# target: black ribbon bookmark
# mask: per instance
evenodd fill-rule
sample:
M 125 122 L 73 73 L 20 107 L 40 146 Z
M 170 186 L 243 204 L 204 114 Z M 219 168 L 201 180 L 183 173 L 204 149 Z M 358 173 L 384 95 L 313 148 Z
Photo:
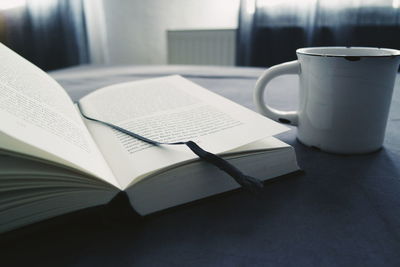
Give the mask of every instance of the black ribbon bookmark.
M 239 184 L 244 188 L 254 192 L 259 190 L 264 187 L 262 181 L 258 179 L 244 174 L 238 169 L 227 161 L 220 157 L 203 149 L 194 142 L 193 141 L 179 142 L 167 143 L 169 142 L 160 142 L 152 140 L 125 129 L 113 124 L 87 116 L 83 111 L 80 106 L 79 102 L 77 102 L 78 109 L 84 118 L 89 120 L 94 121 L 112 128 L 123 133 L 127 135 L 138 139 L 142 141 L 156 146 L 161 145 L 185 145 L 193 152 L 202 159 L 211 164 L 217 167 L 229 175 Z

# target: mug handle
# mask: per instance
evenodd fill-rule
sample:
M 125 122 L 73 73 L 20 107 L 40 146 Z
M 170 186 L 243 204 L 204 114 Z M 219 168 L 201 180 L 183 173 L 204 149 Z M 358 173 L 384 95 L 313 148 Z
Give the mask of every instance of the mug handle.
M 269 118 L 279 122 L 286 123 L 293 125 L 298 125 L 298 111 L 283 111 L 275 109 L 267 105 L 264 101 L 264 92 L 267 84 L 274 78 L 281 75 L 288 74 L 300 74 L 300 64 L 298 60 L 294 60 L 296 61 L 292 61 L 276 65 L 269 68 L 260 76 L 256 83 L 253 98 L 257 108 L 259 112 Z

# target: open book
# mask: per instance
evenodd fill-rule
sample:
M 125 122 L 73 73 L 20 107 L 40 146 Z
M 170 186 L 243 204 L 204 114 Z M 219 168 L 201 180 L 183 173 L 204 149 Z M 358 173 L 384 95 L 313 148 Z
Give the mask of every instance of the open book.
M 201 160 L 185 146 L 153 146 L 97 123 L 84 119 L 63 88 L 47 74 L 3 45 L 0 46 L 0 155 L 0 233 L 41 220 L 80 209 L 108 203 L 119 191 L 125 191 L 133 208 L 142 216 L 239 187 L 233 179 L 216 167 Z M 289 173 L 298 169 L 293 148 L 271 136 L 287 130 L 287 128 L 178 76 L 169 76 L 140 81 L 118 84 L 99 89 L 80 100 L 80 106 L 86 115 L 112 123 L 154 140 L 170 142 L 193 140 L 210 152 L 219 154 L 244 172 L 264 180 Z

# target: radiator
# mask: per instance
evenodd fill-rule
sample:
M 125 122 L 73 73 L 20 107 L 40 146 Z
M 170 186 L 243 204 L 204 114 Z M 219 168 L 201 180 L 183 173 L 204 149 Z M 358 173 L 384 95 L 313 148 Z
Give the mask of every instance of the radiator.
M 217 29 L 215 30 L 167 30 L 168 64 L 208 65 L 235 66 L 236 29 Z

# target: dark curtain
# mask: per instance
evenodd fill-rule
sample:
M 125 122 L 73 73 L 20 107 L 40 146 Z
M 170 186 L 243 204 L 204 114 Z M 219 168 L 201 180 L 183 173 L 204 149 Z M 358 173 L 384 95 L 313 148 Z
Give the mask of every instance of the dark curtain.
M 2 41 L 12 49 L 36 65 L 45 70 L 50 70 L 87 63 L 89 62 L 88 54 L 88 50 L 82 0 L 28 0 L 25 5 L 16 9 L 2 11 L 4 27 L 4 36 Z
M 363 46 L 382 47 L 400 49 L 400 0 L 359 0 L 355 1 L 347 0 L 306 0 L 300 1 L 288 0 L 284 1 L 276 0 L 241 0 L 237 46 L 237 64 L 244 66 L 270 66 L 287 61 L 296 59 L 295 50 L 302 47 L 319 46 Z

